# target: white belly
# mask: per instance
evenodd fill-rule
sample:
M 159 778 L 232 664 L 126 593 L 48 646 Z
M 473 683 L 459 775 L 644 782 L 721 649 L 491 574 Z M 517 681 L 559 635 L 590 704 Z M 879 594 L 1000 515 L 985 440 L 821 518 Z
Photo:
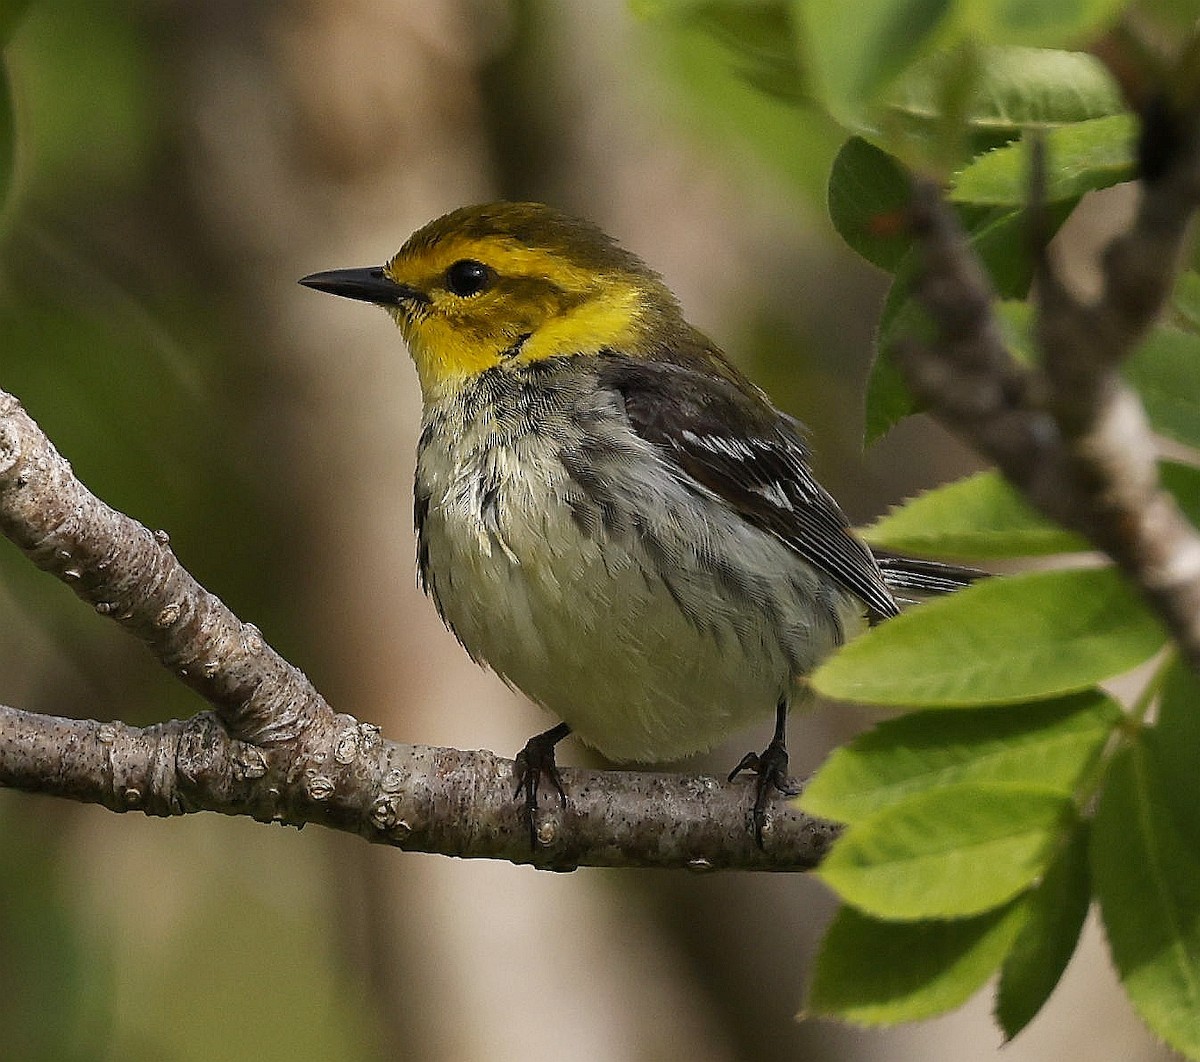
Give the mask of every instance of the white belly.
M 701 499 L 676 479 L 633 484 L 648 501 L 636 532 L 581 531 L 571 509 L 574 487 L 557 456 L 556 448 L 536 439 L 517 446 L 473 447 L 465 437 L 456 452 L 423 454 L 417 478 L 430 499 L 424 530 L 431 587 L 444 617 L 471 655 L 566 723 L 576 735 L 614 760 L 654 762 L 705 750 L 746 723 L 766 717 L 788 694 L 795 675 L 811 668 L 840 638 L 862 625 L 861 605 L 820 578 L 791 550 L 715 502 Z M 714 566 L 713 556 L 728 557 L 726 566 Z

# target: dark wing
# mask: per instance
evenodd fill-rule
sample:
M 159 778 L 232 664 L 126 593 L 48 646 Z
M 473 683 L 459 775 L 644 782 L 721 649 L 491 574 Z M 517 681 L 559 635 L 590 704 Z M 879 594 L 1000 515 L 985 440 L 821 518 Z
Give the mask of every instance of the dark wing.
M 796 422 L 773 407 L 759 391 L 737 386 L 735 371 L 722 362 L 723 377 L 688 366 L 610 355 L 600 358 L 600 383 L 620 393 L 633 430 L 654 444 L 694 482 L 723 499 L 748 522 L 780 539 L 816 568 L 829 574 L 838 584 L 861 599 L 876 619 L 897 615 L 898 607 L 870 550 L 852 534 L 848 521 L 832 497 L 817 483 L 808 464 L 808 452 Z

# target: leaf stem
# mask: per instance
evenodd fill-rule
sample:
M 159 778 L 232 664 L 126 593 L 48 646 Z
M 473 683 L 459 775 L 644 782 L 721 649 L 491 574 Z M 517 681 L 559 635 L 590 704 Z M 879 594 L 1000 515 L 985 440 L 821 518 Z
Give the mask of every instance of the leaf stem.
M 1172 644 L 1162 655 L 1159 664 L 1140 692 L 1134 704 L 1115 728 L 1112 737 L 1080 784 L 1076 793 L 1077 807 L 1085 808 L 1094 800 L 1107 776 L 1109 767 L 1119 748 L 1136 738 L 1143 728 L 1146 715 L 1158 697 L 1167 674 L 1178 655 Z

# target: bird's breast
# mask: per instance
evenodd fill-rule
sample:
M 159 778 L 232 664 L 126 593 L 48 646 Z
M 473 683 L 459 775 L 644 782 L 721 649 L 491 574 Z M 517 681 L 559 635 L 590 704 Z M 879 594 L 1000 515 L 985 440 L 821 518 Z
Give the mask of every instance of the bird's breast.
M 844 624 L 861 621 L 860 612 L 788 548 L 689 486 L 628 428 L 616 403 L 584 384 L 523 390 L 519 381 L 501 381 L 427 410 L 419 449 L 416 485 L 422 579 L 446 622 L 473 657 L 570 725 L 579 736 L 615 760 L 659 761 L 708 748 L 739 725 L 770 712 L 797 674 L 806 670 L 840 638 Z

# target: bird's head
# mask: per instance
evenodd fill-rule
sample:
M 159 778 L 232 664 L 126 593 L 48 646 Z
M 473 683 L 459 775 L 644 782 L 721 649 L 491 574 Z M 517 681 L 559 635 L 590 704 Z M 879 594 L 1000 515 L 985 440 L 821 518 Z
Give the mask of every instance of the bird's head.
M 430 223 L 414 233 L 390 261 L 380 267 L 334 270 L 305 277 L 300 283 L 319 290 L 384 306 L 392 314 L 410 347 L 426 397 L 451 391 L 491 367 L 614 349 L 633 356 L 651 351 L 681 321 L 676 301 L 656 273 L 593 225 L 535 203 L 498 203 L 460 208 Z

